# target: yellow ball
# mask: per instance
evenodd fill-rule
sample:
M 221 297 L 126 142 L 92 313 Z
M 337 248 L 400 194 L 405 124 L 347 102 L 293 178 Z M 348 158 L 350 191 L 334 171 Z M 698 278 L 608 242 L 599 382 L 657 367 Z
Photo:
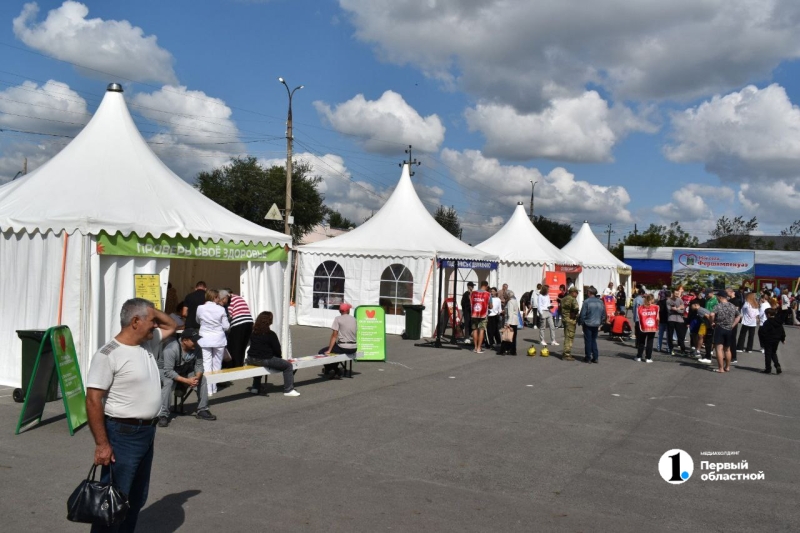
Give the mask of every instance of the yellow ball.
M 542 348 L 540 354 L 543 357 L 547 357 L 549 356 L 549 352 L 548 348 Z
M 537 352 L 535 347 L 533 346 L 532 346 L 528 348 L 527 353 L 528 356 L 535 356 Z

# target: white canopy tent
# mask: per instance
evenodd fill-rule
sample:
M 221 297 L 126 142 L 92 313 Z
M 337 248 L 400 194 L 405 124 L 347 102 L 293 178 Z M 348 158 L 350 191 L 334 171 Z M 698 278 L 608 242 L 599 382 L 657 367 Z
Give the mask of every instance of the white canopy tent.
M 437 288 L 439 268 L 437 259 L 469 260 L 486 261 L 486 269 L 477 274 L 482 279 L 488 279 L 490 262 L 497 261 L 497 256 L 475 249 L 453 236 L 435 221 L 418 197 L 410 178 L 408 165 L 404 165 L 399 182 L 386 204 L 365 223 L 345 234 L 326 240 L 298 247 L 298 271 L 296 305 L 297 323 L 328 328 L 338 313 L 338 304 L 345 300 L 353 305 L 381 305 L 387 310 L 386 321 L 387 333 L 400 334 L 405 330 L 402 304 L 425 304 L 422 325 L 422 336 L 431 336 L 434 328 Z M 448 279 L 452 276 L 452 269 L 444 269 Z
M 520 202 L 508 221 L 496 234 L 476 246 L 479 250 L 498 256 L 500 260 L 497 272 L 497 285 L 505 283 L 518 295 L 535 288 L 538 283 L 542 283 L 545 271 L 554 269 L 556 265 L 578 265 L 577 261 L 548 241 L 531 222 L 523 206 Z
M 584 222 L 581 228 L 568 244 L 563 247 L 562 251 L 574 258 L 582 265 L 582 271 L 575 282 L 576 286 L 586 289 L 593 285 L 601 294 L 611 281 L 615 289 L 620 284 L 625 287 L 626 294 L 630 299 L 631 293 L 631 267 L 618 259 L 598 240 L 588 223 Z M 582 291 L 578 296 L 583 297 Z
M 71 329 L 84 378 L 93 352 L 120 330 L 118 317 L 122 302 L 135 296 L 134 274 L 158 274 L 163 306 L 169 280 L 181 296 L 191 291 L 197 278 L 238 289 L 255 313 L 268 309 L 275 313 L 275 330 L 281 333 L 283 344 L 289 349 L 288 320 L 289 255 L 290 237 L 253 224 L 216 204 L 172 172 L 149 148 L 130 116 L 119 85 L 111 84 L 92 120 L 59 154 L 30 174 L 0 188 L 0 385 L 20 386 L 20 342 L 14 330 L 47 328 L 56 325 L 58 318 Z

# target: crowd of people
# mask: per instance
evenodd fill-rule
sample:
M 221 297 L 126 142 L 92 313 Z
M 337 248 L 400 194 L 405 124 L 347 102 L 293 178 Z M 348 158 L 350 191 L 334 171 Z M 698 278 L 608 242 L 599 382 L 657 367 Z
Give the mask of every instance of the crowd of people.
M 666 285 L 657 293 L 647 291 L 644 286 L 638 285 L 630 302 L 633 318 L 633 327 L 627 318 L 628 302 L 624 286 L 609 283 L 601 294 L 595 287 L 588 287 L 583 305 L 579 307 L 577 301 L 578 290 L 569 278 L 566 285 L 561 285 L 555 299 L 551 297 L 550 287 L 543 284 L 517 298 L 505 283 L 500 290 L 483 281 L 477 290 L 473 282 L 469 282 L 461 300 L 464 332 L 471 336 L 474 352 L 483 353 L 485 349 L 493 349 L 504 355 L 517 355 L 517 332 L 528 325 L 539 330 L 540 346 L 559 346 L 555 336 L 556 329 L 564 328 L 564 347 L 561 358 L 573 361 L 572 349 L 577 325 L 582 327 L 584 340 L 584 362 L 598 363 L 597 336 L 602 332 L 608 332 L 612 339 L 635 338 L 636 362 L 652 363 L 653 351 L 692 358 L 703 364 L 716 364 L 715 373 L 729 372 L 738 362 L 737 354 L 753 352 L 756 337 L 765 356 L 765 373 L 782 373 L 777 356 L 778 343 L 785 342 L 784 324 L 798 324 L 798 295 L 792 296 L 787 289 L 765 289 L 759 294 L 744 287 L 719 290 L 695 288 L 687 291 L 681 285 L 670 291 Z M 612 316 L 607 311 L 606 302 L 611 302 Z M 549 330 L 549 343 L 545 337 Z

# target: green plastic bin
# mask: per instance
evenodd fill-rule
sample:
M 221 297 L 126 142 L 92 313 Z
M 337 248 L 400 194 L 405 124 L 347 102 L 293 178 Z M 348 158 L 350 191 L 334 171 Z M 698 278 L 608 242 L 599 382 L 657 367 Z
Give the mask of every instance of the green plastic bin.
M 39 351 L 45 334 L 45 330 L 17 330 L 18 336 L 22 342 L 21 365 L 21 388 L 14 390 L 12 395 L 15 402 L 23 402 L 33 373 Z M 47 393 L 46 401 L 54 401 L 58 399 L 58 379 L 57 372 L 53 371 Z M 53 348 L 48 344 L 45 349 L 50 350 Z
M 409 305 L 405 304 L 403 305 L 405 316 L 405 338 L 413 340 L 418 340 L 421 338 L 422 316 L 422 312 L 425 308 L 425 305 Z

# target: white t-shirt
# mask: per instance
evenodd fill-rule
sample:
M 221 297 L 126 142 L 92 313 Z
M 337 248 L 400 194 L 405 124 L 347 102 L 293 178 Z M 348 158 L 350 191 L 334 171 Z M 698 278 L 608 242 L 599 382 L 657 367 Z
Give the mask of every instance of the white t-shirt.
M 765 311 L 771 307 L 771 305 L 767 302 L 762 302 L 760 305 L 759 315 L 760 319 L 760 324 L 763 325 L 766 321 L 766 316 Z
M 352 315 L 346 314 L 341 314 L 335 318 L 332 325 L 332 330 L 338 331 L 337 339 L 337 343 L 340 348 L 347 349 L 352 349 L 357 348 L 357 326 L 356 321 Z
M 488 316 L 499 316 L 502 312 L 502 303 L 500 297 L 492 297 L 490 300 L 491 306 L 488 312 Z
M 742 309 L 742 325 L 748 327 L 753 327 L 757 326 L 757 319 L 760 313 L 760 308 L 753 308 L 750 304 L 746 301 Z
M 604 289 L 602 295 L 605 296 L 613 295 L 613 289 L 607 287 L 607 288 Z
M 162 336 L 160 328 L 153 331 L 153 339 L 136 346 L 124 345 L 115 340 L 111 340 L 93 355 L 87 379 L 86 387 L 108 391 L 105 403 L 105 414 L 110 417 L 123 418 L 151 419 L 157 416 L 161 406 L 161 392 L 160 373 L 156 360 Z
M 537 293 L 537 307 L 539 311 L 540 316 L 545 317 L 552 314 L 549 308 L 552 304 L 549 294 L 545 294 Z

